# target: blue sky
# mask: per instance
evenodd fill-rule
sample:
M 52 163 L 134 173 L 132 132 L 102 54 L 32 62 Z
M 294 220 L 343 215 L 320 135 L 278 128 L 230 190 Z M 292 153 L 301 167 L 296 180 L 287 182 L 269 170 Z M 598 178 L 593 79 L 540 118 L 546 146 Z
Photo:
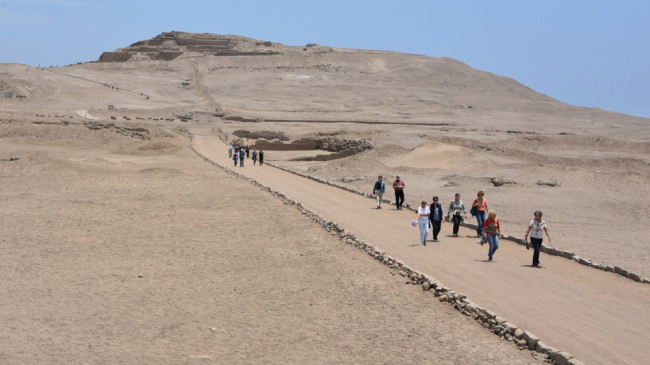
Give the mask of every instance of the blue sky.
M 226 1 L 108 0 L 0 0 L 0 28 L 3 46 L 0 55 L 0 63 L 21 63 L 46 66 L 97 60 L 100 54 L 173 30 L 202 33 L 233 34 L 290 45 L 302 46 L 309 43 L 345 48 L 386 50 L 438 57 L 449 57 L 463 62 L 474 68 L 510 77 L 539 92 L 570 104 L 604 109 L 650 118 L 650 0 L 495 0 L 491 1 L 467 0 L 340 1 L 280 0 L 257 1 L 237 0 Z

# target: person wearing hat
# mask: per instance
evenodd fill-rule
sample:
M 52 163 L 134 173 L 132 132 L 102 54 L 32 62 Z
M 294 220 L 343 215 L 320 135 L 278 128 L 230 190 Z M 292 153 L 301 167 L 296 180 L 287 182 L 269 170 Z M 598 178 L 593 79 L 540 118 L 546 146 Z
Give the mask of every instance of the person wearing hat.
M 396 206 L 396 210 L 401 210 L 404 202 L 404 194 L 403 190 L 405 186 L 404 180 L 401 179 L 399 175 L 396 175 L 396 179 L 393 183 L 393 188 L 395 192 Z

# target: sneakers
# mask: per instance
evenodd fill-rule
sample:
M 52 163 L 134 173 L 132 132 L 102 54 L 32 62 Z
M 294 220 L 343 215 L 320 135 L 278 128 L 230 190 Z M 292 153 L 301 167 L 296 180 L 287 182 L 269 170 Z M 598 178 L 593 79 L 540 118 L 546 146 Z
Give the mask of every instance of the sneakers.
M 454 237 L 459 237 L 458 233 L 454 233 L 453 236 Z
M 438 239 L 434 239 L 433 242 L 439 242 Z

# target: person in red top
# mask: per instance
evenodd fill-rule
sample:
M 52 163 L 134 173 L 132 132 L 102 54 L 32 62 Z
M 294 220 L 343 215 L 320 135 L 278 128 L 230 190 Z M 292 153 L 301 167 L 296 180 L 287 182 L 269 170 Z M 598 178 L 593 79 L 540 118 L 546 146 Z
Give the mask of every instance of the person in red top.
M 482 235 L 482 238 L 487 239 L 489 246 L 489 261 L 492 261 L 494 253 L 498 249 L 499 243 L 499 239 L 501 235 L 500 225 L 499 221 L 496 217 L 497 213 L 493 210 L 488 211 L 488 217 L 485 221 L 482 228 L 484 228 Z
M 478 224 L 477 227 L 477 234 L 480 238 L 482 235 L 482 230 L 486 217 L 486 212 L 488 212 L 488 208 L 487 201 L 484 197 L 484 192 L 480 190 L 477 194 L 477 197 L 472 204 L 472 207 L 475 207 L 477 211 L 476 216 Z
M 403 190 L 405 186 L 404 180 L 401 179 L 399 175 L 396 175 L 396 179 L 393 183 L 393 187 L 395 192 L 396 204 L 397 210 L 401 210 L 404 202 L 404 194 Z

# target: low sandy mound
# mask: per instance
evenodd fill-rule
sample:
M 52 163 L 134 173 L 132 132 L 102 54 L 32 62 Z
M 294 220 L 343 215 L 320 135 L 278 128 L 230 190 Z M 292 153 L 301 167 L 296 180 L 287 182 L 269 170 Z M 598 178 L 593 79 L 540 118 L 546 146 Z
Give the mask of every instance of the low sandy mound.
M 436 168 L 449 168 L 455 165 L 462 164 L 463 166 L 474 165 L 485 161 L 485 159 L 462 147 L 441 143 L 425 143 L 424 144 L 403 155 L 387 159 L 383 162 L 388 166 L 393 167 Z
M 172 143 L 168 142 L 160 141 L 153 141 L 155 142 L 150 142 L 143 145 L 137 148 L 138 150 L 143 151 L 158 151 L 176 147 L 176 145 Z

